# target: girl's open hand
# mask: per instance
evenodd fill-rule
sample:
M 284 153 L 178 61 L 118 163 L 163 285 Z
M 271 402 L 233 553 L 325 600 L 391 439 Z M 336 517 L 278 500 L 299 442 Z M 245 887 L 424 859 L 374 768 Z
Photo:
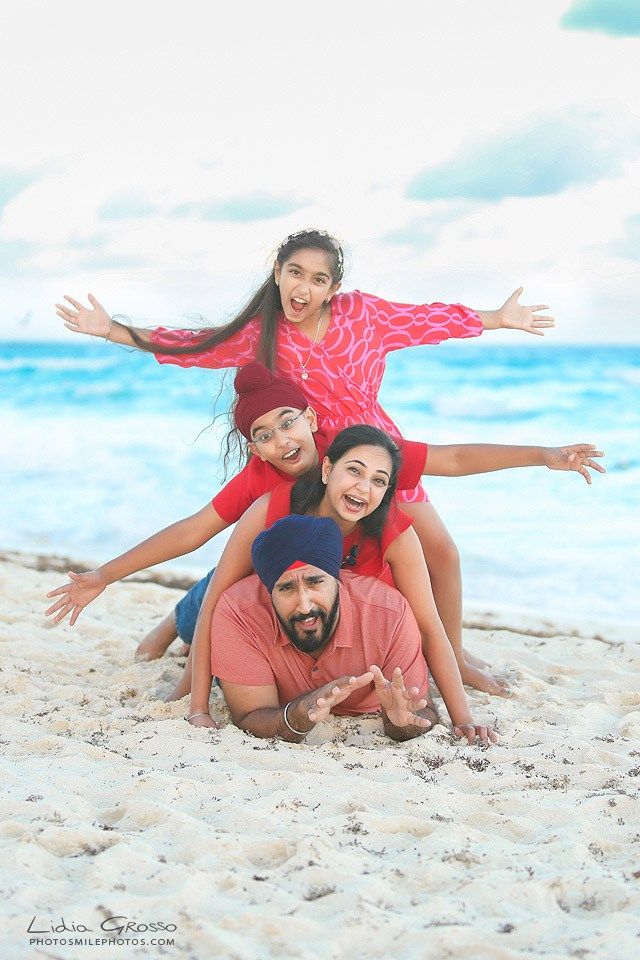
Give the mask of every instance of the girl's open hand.
M 459 739 L 466 738 L 469 745 L 473 745 L 477 737 L 486 746 L 492 743 L 496 743 L 498 738 L 497 732 L 492 728 L 485 725 L 477 725 L 472 722 L 468 724 L 460 724 L 454 725 L 453 733 Z
M 99 594 L 103 592 L 107 585 L 103 577 L 97 570 L 84 573 L 67 572 L 71 581 L 45 594 L 47 598 L 57 597 L 61 598 L 45 611 L 45 616 L 53 617 L 52 621 L 55 625 L 60 622 L 71 612 L 71 617 L 69 622 L 70 626 L 74 625 L 84 607 L 94 600 Z
M 593 459 L 605 456 L 604 452 L 597 450 L 593 444 L 575 444 L 570 446 L 545 448 L 544 458 L 545 464 L 549 469 L 555 470 L 574 471 L 580 473 L 588 484 L 592 482 L 589 470 L 594 470 L 602 474 L 606 473 L 605 468 Z
M 65 295 L 64 299 L 68 301 L 71 307 L 66 304 L 56 303 L 56 314 L 63 319 L 65 327 L 75 333 L 81 333 L 104 338 L 108 335 L 111 324 L 111 319 L 105 309 L 95 298 L 91 293 L 87 295 L 93 309 L 86 307 L 71 297 Z
M 523 306 L 517 302 L 524 289 L 520 287 L 509 297 L 498 311 L 500 328 L 518 329 L 528 333 L 544 337 L 544 329 L 555 327 L 555 319 L 550 316 L 536 316 L 540 311 L 548 309 L 548 305 Z
M 190 726 L 198 727 L 202 727 L 218 729 L 218 725 L 209 714 L 201 714 L 189 719 Z

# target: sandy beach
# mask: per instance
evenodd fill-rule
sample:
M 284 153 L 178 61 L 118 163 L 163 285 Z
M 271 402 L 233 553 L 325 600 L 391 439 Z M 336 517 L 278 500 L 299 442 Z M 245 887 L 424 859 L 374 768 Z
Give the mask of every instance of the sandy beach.
M 232 727 L 219 692 L 212 705 L 220 730 L 193 729 L 185 720 L 186 704 L 161 700 L 178 678 L 183 661 L 172 655 L 151 663 L 133 663 L 136 642 L 174 603 L 180 592 L 155 582 L 127 582 L 112 587 L 82 615 L 76 627 L 49 627 L 43 616 L 45 591 L 64 581 L 52 561 L 7 554 L 0 564 L 2 588 L 2 864 L 3 958 L 223 957 L 244 960 L 275 958 L 501 958 L 633 958 L 640 952 L 640 662 L 637 631 L 584 623 L 553 623 L 492 608 L 466 611 L 466 644 L 509 676 L 516 694 L 507 701 L 471 693 L 477 716 L 496 718 L 501 742 L 490 750 L 455 743 L 445 725 L 405 745 L 385 739 L 378 718 L 339 719 L 318 727 L 303 745 L 256 740 Z

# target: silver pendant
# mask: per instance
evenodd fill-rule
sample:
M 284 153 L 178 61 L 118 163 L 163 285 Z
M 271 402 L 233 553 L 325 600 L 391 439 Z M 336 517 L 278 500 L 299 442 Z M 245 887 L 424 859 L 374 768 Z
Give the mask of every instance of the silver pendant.
M 303 370 L 301 373 L 301 379 L 305 381 L 308 379 L 308 374 L 307 372 Z

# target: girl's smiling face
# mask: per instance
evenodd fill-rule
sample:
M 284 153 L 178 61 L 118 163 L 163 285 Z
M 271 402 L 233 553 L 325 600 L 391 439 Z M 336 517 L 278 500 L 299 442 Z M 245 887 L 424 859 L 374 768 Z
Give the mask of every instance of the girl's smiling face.
M 352 525 L 372 513 L 380 504 L 389 486 L 393 469 L 390 455 L 384 448 L 371 445 L 360 445 L 349 450 L 334 465 L 325 457 L 322 468 L 323 478 L 326 482 L 326 491 L 323 503 L 333 517 L 343 528 L 345 524 Z
M 286 406 L 273 409 L 257 419 L 251 426 L 252 441 L 249 445 L 250 451 L 264 462 L 268 462 L 281 471 L 293 477 L 299 477 L 318 463 L 318 454 L 313 435 L 317 428 L 317 418 L 314 410 L 309 406 L 303 411 Z
M 313 249 L 302 249 L 295 252 L 281 265 L 276 262 L 274 269 L 274 275 L 279 288 L 283 311 L 287 320 L 299 324 L 306 320 L 318 323 L 323 305 L 339 288 L 341 284 L 332 281 L 330 258 L 324 251 Z

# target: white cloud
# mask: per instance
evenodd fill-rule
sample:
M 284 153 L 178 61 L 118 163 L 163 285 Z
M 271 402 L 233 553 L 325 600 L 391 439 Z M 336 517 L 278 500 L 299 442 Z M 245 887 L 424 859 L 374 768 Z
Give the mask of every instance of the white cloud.
M 352 252 L 351 283 L 401 298 L 455 299 L 489 307 L 521 281 L 569 315 L 569 336 L 580 339 L 601 334 L 599 318 L 611 279 L 624 275 L 625 296 L 637 303 L 640 287 L 612 244 L 624 236 L 626 218 L 640 211 L 638 170 L 623 163 L 623 174 L 590 186 L 573 186 L 554 197 L 504 200 L 496 204 L 425 204 L 405 197 L 406 186 L 419 171 L 456 156 L 470 138 L 487 140 L 542 113 L 597 109 L 613 118 L 638 112 L 638 44 L 597 35 L 560 29 L 559 21 L 568 3 L 552 0 L 529 4 L 407 1 L 390 9 L 388 3 L 326 0 L 320 8 L 238 2 L 228 9 L 202 2 L 112 3 L 104 10 L 65 0 L 48 5 L 30 0 L 9 0 L 0 10 L 9 82 L 0 86 L 0 110 L 5 118 L 5 160 L 17 176 L 39 170 L 39 179 L 9 192 L 0 223 L 0 246 L 10 257 L 0 301 L 1 333 L 11 336 L 16 318 L 31 310 L 33 336 L 59 329 L 50 304 L 65 292 L 82 296 L 90 288 L 114 310 L 176 323 L 183 313 L 201 311 L 216 320 L 236 306 L 265 270 L 270 253 L 286 233 L 306 225 L 322 225 L 344 238 Z M 205 221 L 199 214 L 209 203 L 245 203 L 262 196 L 309 203 L 305 208 L 255 223 Z M 609 334 L 627 330 L 629 306 L 612 294 Z M 389 242 L 389 235 L 415 230 L 414 246 Z M 120 197 L 120 209 L 123 219 L 105 219 L 104 212 Z M 170 211 L 192 206 L 193 216 L 173 218 Z

